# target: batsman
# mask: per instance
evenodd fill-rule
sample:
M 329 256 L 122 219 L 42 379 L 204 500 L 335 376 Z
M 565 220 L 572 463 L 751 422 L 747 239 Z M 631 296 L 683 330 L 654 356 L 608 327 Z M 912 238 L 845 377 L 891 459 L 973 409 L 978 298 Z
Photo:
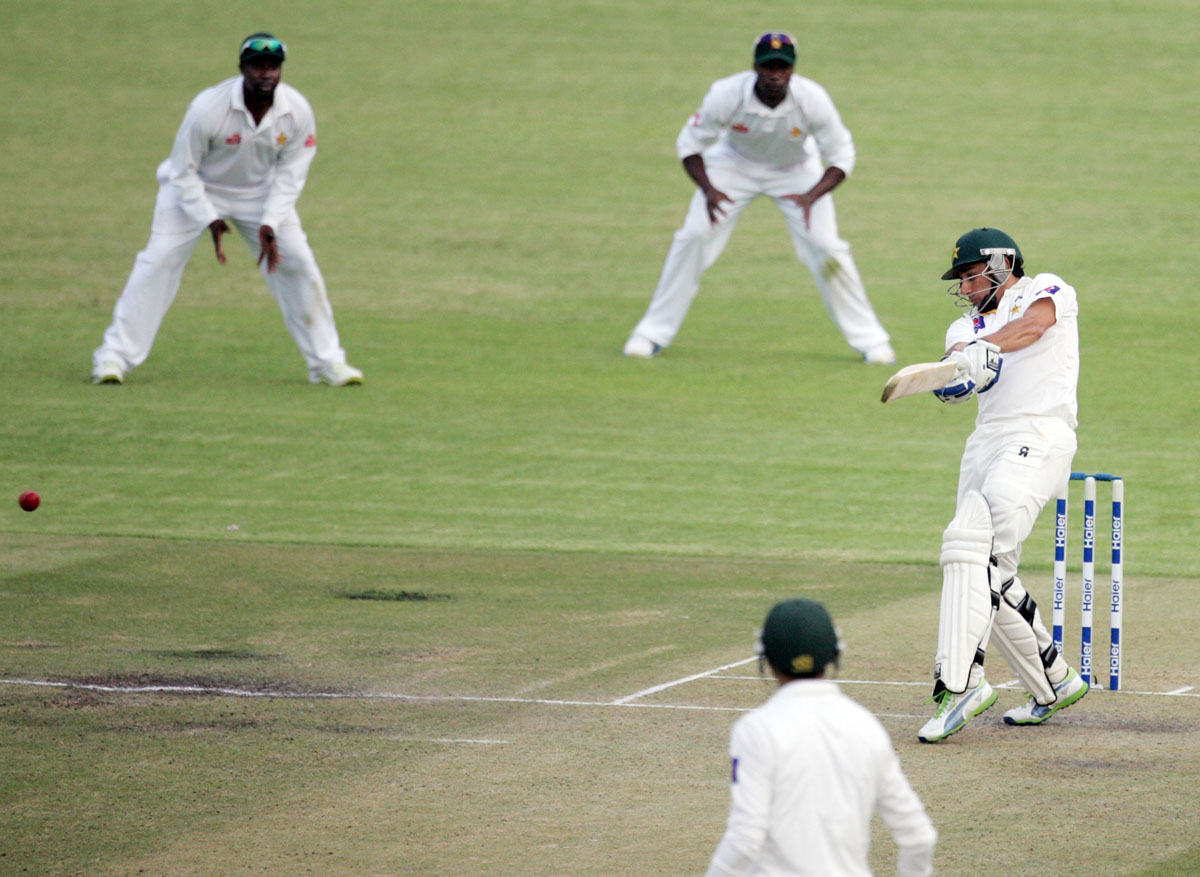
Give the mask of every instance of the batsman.
M 920 742 L 935 743 L 963 729 L 971 718 L 994 706 L 998 695 L 984 676 L 984 657 L 990 639 L 1012 667 L 1028 695 L 1024 704 L 1003 714 L 1009 725 L 1038 725 L 1086 695 L 1089 684 L 1065 662 L 1044 625 L 1037 606 L 1017 575 L 1021 549 L 1043 507 L 1068 481 L 1076 446 L 1079 357 L 1077 293 L 1061 277 L 1048 273 L 1026 276 L 1021 250 L 1006 232 L 987 227 L 969 230 L 955 242 L 949 270 L 941 277 L 954 282 L 948 291 L 966 311 L 946 332 L 944 358 L 959 366 L 947 385 L 932 392 L 943 402 L 956 405 L 977 396 L 979 413 L 961 459 L 955 515 L 944 532 L 941 557 L 943 581 L 932 700 L 936 713 L 918 732 Z

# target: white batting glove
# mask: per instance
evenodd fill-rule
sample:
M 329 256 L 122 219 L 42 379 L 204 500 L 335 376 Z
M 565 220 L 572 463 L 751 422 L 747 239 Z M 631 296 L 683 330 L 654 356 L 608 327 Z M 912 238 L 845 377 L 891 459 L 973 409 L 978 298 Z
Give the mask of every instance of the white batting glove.
M 975 384 L 977 392 L 984 392 L 993 385 L 998 377 L 1003 362 L 999 346 L 983 340 L 972 341 L 964 349 L 950 352 L 944 359 L 956 363 L 958 370 L 950 383 L 958 383 L 971 382 Z

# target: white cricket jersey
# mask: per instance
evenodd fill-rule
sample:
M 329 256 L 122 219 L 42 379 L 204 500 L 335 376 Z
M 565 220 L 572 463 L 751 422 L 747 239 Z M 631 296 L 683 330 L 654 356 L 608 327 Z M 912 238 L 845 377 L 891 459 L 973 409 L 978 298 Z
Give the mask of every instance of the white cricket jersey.
M 743 159 L 777 169 L 784 169 L 820 159 L 828 166 L 835 166 L 849 176 L 854 167 L 856 154 L 852 138 L 828 93 L 817 83 L 795 74 L 791 77 L 787 95 L 778 106 L 771 108 L 758 99 L 754 91 L 757 74 L 751 70 L 718 80 L 713 84 L 698 110 L 683 128 L 677 140 L 677 152 L 680 159 L 703 152 L 721 141 Z
M 1014 418 L 1047 416 L 1061 419 L 1073 430 L 1077 425 L 1077 391 L 1079 368 L 1078 303 L 1076 290 L 1057 275 L 1045 273 L 1024 277 L 1006 291 L 994 311 L 984 314 L 968 314 L 953 322 L 946 333 L 946 350 L 955 344 L 987 337 L 1023 315 L 1034 302 L 1048 297 L 1055 305 L 1056 321 L 1039 340 L 1021 350 L 1002 353 L 1003 359 L 999 378 L 991 388 L 978 395 L 976 426 Z
M 277 229 L 297 203 L 316 151 L 316 126 L 312 108 L 300 92 L 283 82 L 278 83 L 271 106 L 258 126 L 244 103 L 243 77 L 237 76 L 203 91 L 192 101 L 178 132 L 171 155 L 157 169 L 158 182 L 174 186 L 182 209 L 203 227 L 222 216 L 212 201 L 263 202 L 261 223 Z
M 733 766 L 730 812 L 726 831 L 710 862 L 707 877 L 734 875 L 840 877 L 869 876 L 868 856 L 872 813 L 877 811 L 889 827 L 899 848 L 898 874 L 929 875 L 937 832 L 903 772 L 888 734 L 877 719 L 828 680 L 797 680 L 784 685 L 760 708 L 740 718 L 732 730 L 730 748 Z

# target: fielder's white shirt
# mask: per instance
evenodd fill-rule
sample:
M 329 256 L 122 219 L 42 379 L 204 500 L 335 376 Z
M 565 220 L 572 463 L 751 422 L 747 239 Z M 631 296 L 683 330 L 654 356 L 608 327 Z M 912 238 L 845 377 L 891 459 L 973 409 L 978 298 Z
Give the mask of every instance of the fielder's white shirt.
M 1056 308 L 1056 321 L 1039 340 L 1021 350 L 1004 353 L 1000 377 L 990 389 L 978 395 L 976 426 L 1017 418 L 1046 416 L 1060 419 L 1073 429 L 1077 426 L 1077 390 L 1079 371 L 1078 301 L 1076 290 L 1057 275 L 1044 273 L 1031 277 L 1024 277 L 1006 291 L 994 311 L 984 314 L 970 313 L 953 322 L 946 333 L 946 350 L 955 344 L 987 337 L 1023 315 L 1034 302 L 1049 298 Z
M 758 75 L 752 69 L 720 80 L 713 84 L 698 110 L 683 128 L 677 140 L 677 152 L 680 159 L 703 152 L 719 143 L 725 144 L 733 153 L 749 161 L 780 170 L 820 160 L 828 166 L 835 166 L 849 176 L 854 167 L 856 154 L 852 138 L 828 93 L 818 83 L 797 75 L 791 76 L 787 97 L 772 109 L 758 99 L 753 89 Z
M 868 857 L 871 815 L 877 810 L 891 830 L 899 849 L 897 872 L 902 875 L 930 875 L 937 834 L 923 806 L 904 775 L 889 736 L 877 719 L 828 680 L 799 680 L 783 685 L 762 707 L 740 718 L 732 730 L 730 746 L 733 769 L 728 826 L 707 870 L 708 877 L 732 875 L 843 877 L 869 876 Z
M 306 99 L 295 89 L 283 82 L 278 83 L 271 107 L 257 126 L 244 102 L 243 77 L 237 76 L 203 91 L 192 101 L 178 132 L 171 155 L 157 169 L 158 180 L 175 188 L 181 208 L 202 227 L 222 216 L 214 202 L 262 202 L 261 224 L 277 228 L 293 209 L 307 179 L 308 172 L 316 152 L 316 129 L 314 113 Z

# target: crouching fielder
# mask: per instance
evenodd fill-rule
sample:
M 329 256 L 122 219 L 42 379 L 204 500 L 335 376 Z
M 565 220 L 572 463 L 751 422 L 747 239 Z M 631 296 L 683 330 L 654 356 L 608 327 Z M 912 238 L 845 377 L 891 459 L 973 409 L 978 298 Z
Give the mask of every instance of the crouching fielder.
M 1021 549 L 1043 507 L 1068 481 L 1076 447 L 1078 360 L 1077 291 L 1053 273 L 1025 276 L 1021 252 L 1011 237 L 996 228 L 977 228 L 958 238 L 945 279 L 956 281 L 949 291 L 968 311 L 946 331 L 946 357 L 958 363 L 958 373 L 934 395 L 951 404 L 979 397 L 975 429 L 967 441 L 960 467 L 956 513 L 944 532 L 942 554 L 943 584 L 932 702 L 937 711 L 918 733 L 921 742 L 935 743 L 962 729 L 970 719 L 991 707 L 998 697 L 984 676 L 984 657 L 989 640 L 995 643 L 1029 694 L 1025 704 L 1005 712 L 1004 722 L 1015 725 L 1039 724 L 1085 695 L 1089 685 L 1065 662 L 1044 625 L 1037 606 L 1017 575 Z
M 899 848 L 898 875 L 930 875 L 937 834 L 922 804 L 905 777 L 888 734 L 876 718 L 823 677 L 830 666 L 836 666 L 841 649 L 832 620 L 823 605 L 798 598 L 777 604 L 768 614 L 761 635 L 760 655 L 768 664 L 780 687 L 762 707 L 740 718 L 734 726 L 730 744 L 732 763 L 731 807 L 726 831 L 706 872 L 711 877 L 730 875 L 869 875 L 868 856 L 871 816 L 877 810 L 889 827 Z

